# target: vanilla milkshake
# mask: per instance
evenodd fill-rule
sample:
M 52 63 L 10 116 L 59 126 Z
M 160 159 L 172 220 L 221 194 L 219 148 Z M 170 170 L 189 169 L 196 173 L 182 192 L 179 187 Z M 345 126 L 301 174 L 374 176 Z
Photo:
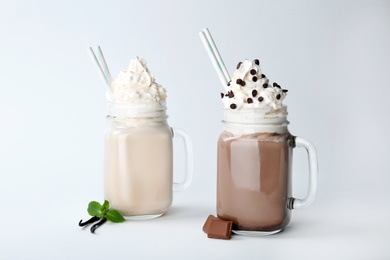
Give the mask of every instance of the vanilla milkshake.
M 120 72 L 118 77 L 112 82 L 110 91 L 107 92 L 108 108 L 108 122 L 105 137 L 105 199 L 109 200 L 112 207 L 120 211 L 124 216 L 143 219 L 157 217 L 165 213 L 172 203 L 172 173 L 173 169 L 172 148 L 172 130 L 167 123 L 166 106 L 166 90 L 156 82 L 153 75 L 146 66 L 146 60 L 137 57 L 131 61 L 128 68 Z

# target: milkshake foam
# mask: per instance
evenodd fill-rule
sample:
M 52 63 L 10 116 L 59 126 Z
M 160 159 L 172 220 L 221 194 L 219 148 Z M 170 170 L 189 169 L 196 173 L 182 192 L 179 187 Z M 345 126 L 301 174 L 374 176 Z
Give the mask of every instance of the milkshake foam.
M 111 90 L 107 94 L 107 98 L 110 103 L 129 104 L 154 104 L 158 102 L 164 102 L 166 99 L 166 90 L 156 82 L 154 76 L 148 68 L 144 59 L 137 57 L 131 61 L 129 67 L 125 70 L 121 71 L 116 79 L 111 84 Z
M 287 94 L 287 89 L 282 89 L 279 84 L 275 82 L 271 85 L 268 78 L 262 73 L 259 60 L 255 59 L 254 61 L 245 60 L 244 62 L 238 62 L 237 69 L 234 73 L 231 81 L 229 81 L 227 88 L 227 93 L 221 93 L 221 97 L 225 108 L 233 110 L 251 110 L 257 113 L 263 114 L 266 116 L 278 116 L 285 113 L 282 102 Z
M 231 80 L 227 83 L 227 93 L 221 93 L 222 101 L 224 105 L 224 116 L 225 130 L 234 134 L 249 134 L 259 132 L 269 132 L 282 133 L 286 132 L 288 123 L 287 118 L 287 107 L 283 105 L 283 101 L 287 94 L 288 90 L 282 89 L 280 85 L 275 82 L 271 85 L 268 78 L 262 73 L 259 60 L 257 59 L 252 61 L 246 60 L 243 62 L 239 62 Z M 247 128 L 234 127 L 235 123 L 242 124 L 247 124 Z M 253 125 L 258 125 L 254 128 L 252 128 Z M 261 127 L 257 126 L 261 123 Z

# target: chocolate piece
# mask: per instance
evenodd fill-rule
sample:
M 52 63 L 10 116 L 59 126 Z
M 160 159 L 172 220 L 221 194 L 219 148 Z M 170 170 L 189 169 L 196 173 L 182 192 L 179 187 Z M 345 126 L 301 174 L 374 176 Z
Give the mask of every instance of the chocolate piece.
M 254 89 L 252 92 L 252 96 L 255 97 L 256 97 L 258 93 L 257 90 Z
M 259 102 L 262 102 L 264 99 L 261 95 L 258 99 Z
M 244 80 L 242 80 L 240 85 L 243 86 L 247 85 L 246 84 Z
M 228 221 L 220 219 L 212 215 L 209 215 L 203 227 L 203 231 L 208 234 L 208 238 L 226 239 L 230 239 L 231 237 L 233 221 Z
M 280 85 L 275 82 L 273 83 L 273 87 L 276 87 L 281 88 Z
M 237 107 L 237 105 L 233 103 L 230 105 L 231 110 L 232 109 L 236 109 Z
M 236 67 L 236 69 L 239 69 L 242 63 L 243 62 L 239 62 Z
M 218 219 L 220 220 L 211 220 L 211 222 L 208 234 L 208 238 L 228 239 L 232 238 L 231 237 L 231 233 L 233 221 L 226 221 L 222 220 Z
M 231 91 L 228 91 L 228 96 L 229 98 L 233 98 L 234 96 L 234 95 L 233 91 L 229 90 Z
M 285 93 L 287 93 L 289 91 L 286 89 L 281 90 Z
M 278 99 L 278 101 L 281 97 L 281 95 L 279 94 L 277 94 L 276 99 Z
M 221 93 L 221 98 L 224 98 L 224 93 Z
M 250 70 L 250 74 L 253 75 L 257 74 L 256 73 L 256 71 L 257 70 L 254 69 Z
M 267 88 L 268 86 L 267 82 L 266 84 L 265 82 L 263 85 L 264 88 Z
M 253 78 L 252 76 L 252 81 L 255 82 L 259 79 L 255 76 Z
M 265 74 L 261 74 L 261 78 L 266 78 L 266 75 Z
M 258 59 L 255 59 L 254 62 L 256 65 L 260 65 L 260 63 Z
M 227 86 L 230 86 L 231 83 L 231 79 L 227 84 Z
M 241 79 L 237 79 L 236 82 L 237 84 L 241 85 L 242 80 Z
M 248 98 L 247 101 L 248 104 L 254 103 L 253 102 L 252 98 Z
M 218 220 L 218 218 L 212 215 L 209 215 L 205 223 L 204 222 L 203 230 L 207 235 L 208 233 L 208 232 L 210 228 L 211 220 L 214 219 Z

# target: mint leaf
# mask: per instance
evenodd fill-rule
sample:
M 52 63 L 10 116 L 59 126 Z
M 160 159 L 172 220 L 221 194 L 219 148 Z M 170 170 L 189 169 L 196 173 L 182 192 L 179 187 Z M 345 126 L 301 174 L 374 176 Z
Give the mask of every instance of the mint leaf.
M 109 201 L 105 200 L 102 206 L 102 209 L 101 209 L 103 216 L 107 213 L 110 205 L 109 206 Z
M 110 211 L 109 209 L 105 216 L 107 219 L 108 220 L 114 223 L 119 223 L 125 221 L 125 219 L 121 214 L 120 212 L 114 209 L 110 209 Z
M 87 210 L 89 214 L 89 215 L 99 217 L 99 218 L 103 217 L 102 205 L 100 203 L 95 201 L 91 201 L 88 205 L 88 209 Z

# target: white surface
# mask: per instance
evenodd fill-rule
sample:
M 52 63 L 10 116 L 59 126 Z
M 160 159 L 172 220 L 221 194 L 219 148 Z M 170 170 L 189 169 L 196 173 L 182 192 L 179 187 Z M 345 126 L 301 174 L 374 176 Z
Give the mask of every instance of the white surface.
M 5 259 L 182 259 L 242 259 L 390 259 L 388 244 L 390 227 L 389 182 L 389 94 L 388 73 L 390 65 L 390 3 L 386 1 L 220 1 L 197 1 L 191 4 L 181 1 L 99 1 L 19 1 L 0 3 L 0 146 L 0 202 L 1 207 L 0 258 Z M 306 209 L 294 210 L 291 223 L 284 232 L 269 237 L 259 238 L 235 236 L 229 241 L 208 239 L 201 229 L 208 214 L 215 214 L 216 141 L 221 130 L 222 106 L 219 96 L 222 87 L 197 33 L 208 26 L 231 74 L 239 60 L 260 58 L 263 73 L 289 91 L 285 101 L 289 108 L 290 132 L 313 141 L 319 153 L 320 171 L 318 196 L 314 204 Z M 105 126 L 104 84 L 87 52 L 88 45 L 101 45 L 113 76 L 128 66 L 130 59 L 138 55 L 145 58 L 157 81 L 168 90 L 168 109 L 170 125 L 185 129 L 194 140 L 195 168 L 193 184 L 188 190 L 175 195 L 173 206 L 167 215 L 155 220 L 104 225 L 93 235 L 77 226 L 78 220 L 87 218 L 86 206 L 90 200 L 102 200 L 103 192 L 103 130 Z M 304 150 L 296 150 L 294 161 L 294 195 L 302 198 L 307 188 L 307 165 Z M 181 151 L 176 150 L 177 174 L 183 169 Z

